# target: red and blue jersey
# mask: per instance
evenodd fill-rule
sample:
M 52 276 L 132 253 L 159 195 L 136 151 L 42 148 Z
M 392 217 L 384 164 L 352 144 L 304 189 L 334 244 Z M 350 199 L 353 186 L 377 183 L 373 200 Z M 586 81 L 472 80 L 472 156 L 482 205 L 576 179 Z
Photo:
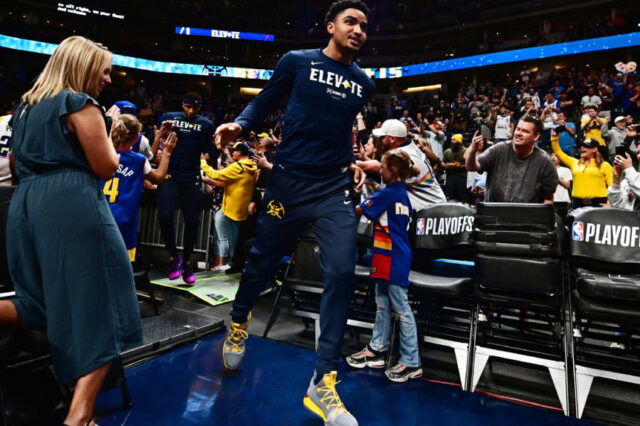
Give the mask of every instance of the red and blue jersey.
M 409 283 L 409 274 L 411 266 L 411 250 L 408 237 L 408 228 L 412 211 L 404 182 L 394 182 L 360 204 L 366 216 L 375 222 L 372 257 L 371 278 L 383 279 L 400 286 L 407 287 Z
M 131 250 L 136 247 L 137 243 L 138 216 L 140 201 L 144 186 L 145 166 L 146 158 L 141 154 L 135 152 L 117 150 L 120 155 L 120 160 L 117 171 L 112 179 L 106 182 L 101 181 L 104 193 L 115 220 L 118 225 L 127 249 Z

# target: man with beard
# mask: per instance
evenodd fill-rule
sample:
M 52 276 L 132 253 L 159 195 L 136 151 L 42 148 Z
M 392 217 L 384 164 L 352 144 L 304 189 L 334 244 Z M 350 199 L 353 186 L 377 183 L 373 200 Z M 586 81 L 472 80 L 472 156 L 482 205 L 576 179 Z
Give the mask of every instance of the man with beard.
M 405 125 L 397 119 L 389 119 L 384 122 L 380 128 L 376 128 L 372 132 L 374 136 L 380 138 L 381 146 L 383 153 L 395 149 L 399 149 L 407 153 L 414 164 L 419 168 L 420 172 L 418 176 L 410 178 L 405 181 L 410 202 L 413 210 L 418 211 L 428 206 L 446 202 L 446 198 L 437 180 L 430 162 L 424 153 L 415 143 L 411 138 L 407 138 L 408 133 Z M 373 160 L 366 162 L 363 167 L 366 172 L 376 173 L 380 173 L 381 165 L 379 161 Z
M 448 199 L 463 202 L 466 196 L 467 190 L 467 171 L 466 171 L 464 155 L 466 148 L 462 146 L 463 135 L 459 134 L 454 134 L 451 138 L 451 147 L 444 152 L 444 158 L 442 165 L 446 171 L 445 192 Z

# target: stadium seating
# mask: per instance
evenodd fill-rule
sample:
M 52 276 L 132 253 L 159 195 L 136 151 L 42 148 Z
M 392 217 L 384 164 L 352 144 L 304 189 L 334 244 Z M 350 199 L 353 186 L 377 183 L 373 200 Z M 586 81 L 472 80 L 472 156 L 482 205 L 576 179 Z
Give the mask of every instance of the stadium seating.
M 475 293 L 479 307 L 478 315 L 483 321 L 474 321 L 475 328 L 472 349 L 473 361 L 471 391 L 475 390 L 490 356 L 546 367 L 550 374 L 564 413 L 569 416 L 568 352 L 566 342 L 565 301 L 565 267 L 560 258 L 561 246 L 557 233 L 556 220 L 552 204 L 479 203 L 474 228 L 474 243 L 477 253 L 476 258 Z
M 468 390 L 468 362 L 474 305 L 473 298 L 473 266 L 469 261 L 472 257 L 470 238 L 473 222 L 474 209 L 467 205 L 456 203 L 447 203 L 428 207 L 415 213 L 410 230 L 413 253 L 413 266 L 409 277 L 410 283 L 409 292 L 410 302 L 414 309 L 421 339 L 428 344 L 448 347 L 454 350 L 462 390 Z
M 574 331 L 573 343 L 575 366 L 575 381 L 576 417 L 581 418 L 595 377 L 636 384 L 640 384 L 640 339 L 640 309 L 640 216 L 638 212 L 615 209 L 583 208 L 570 212 L 572 231 L 570 242 L 572 297 L 572 305 L 575 316 L 572 327 Z

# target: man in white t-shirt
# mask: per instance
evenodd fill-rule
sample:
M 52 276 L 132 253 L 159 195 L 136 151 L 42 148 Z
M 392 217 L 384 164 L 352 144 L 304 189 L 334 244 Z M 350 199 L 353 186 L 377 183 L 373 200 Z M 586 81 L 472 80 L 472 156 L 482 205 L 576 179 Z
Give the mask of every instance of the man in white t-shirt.
M 598 113 L 601 109 L 602 105 L 602 99 L 597 95 L 594 87 L 589 87 L 587 95 L 583 96 L 581 100 L 580 108 L 582 114 L 586 114 L 585 110 L 588 105 L 596 105 Z
M 410 202 L 414 212 L 431 205 L 447 202 L 443 191 L 438 182 L 430 162 L 422 151 L 412 140 L 407 138 L 407 132 L 406 127 L 401 121 L 394 119 L 390 119 L 385 121 L 381 127 L 372 131 L 373 135 L 381 138 L 381 143 L 383 151 L 388 151 L 392 149 L 399 149 L 407 153 L 410 157 L 412 161 L 420 170 L 420 174 L 416 177 L 410 178 L 405 181 Z
M 494 142 L 497 143 L 506 141 L 511 139 L 512 135 L 513 135 L 514 125 L 511 115 L 509 111 L 504 104 L 500 105 L 499 114 L 496 115 L 495 119 L 495 123 Z
M 0 117 L 0 186 L 11 186 L 10 158 L 11 148 L 11 130 L 8 124 L 12 116 L 10 115 Z

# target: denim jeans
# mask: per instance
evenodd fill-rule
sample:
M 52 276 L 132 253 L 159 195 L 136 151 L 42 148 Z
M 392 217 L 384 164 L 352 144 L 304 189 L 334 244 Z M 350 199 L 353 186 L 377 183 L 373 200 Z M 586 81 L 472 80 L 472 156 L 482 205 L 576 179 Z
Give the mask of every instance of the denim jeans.
M 372 334 L 372 339 L 369 346 L 376 351 L 388 351 L 391 328 L 391 315 L 392 311 L 399 314 L 400 326 L 400 332 L 399 336 L 400 342 L 400 357 L 399 362 L 409 367 L 417 367 L 421 365 L 420 361 L 416 323 L 413 313 L 408 301 L 408 289 L 391 283 L 385 280 L 376 279 L 376 301 L 377 305 L 375 322 Z
M 215 231 L 217 237 L 215 251 L 215 255 L 228 258 L 229 259 L 233 258 L 234 252 L 238 237 L 241 222 L 228 218 L 220 209 L 214 213 Z

